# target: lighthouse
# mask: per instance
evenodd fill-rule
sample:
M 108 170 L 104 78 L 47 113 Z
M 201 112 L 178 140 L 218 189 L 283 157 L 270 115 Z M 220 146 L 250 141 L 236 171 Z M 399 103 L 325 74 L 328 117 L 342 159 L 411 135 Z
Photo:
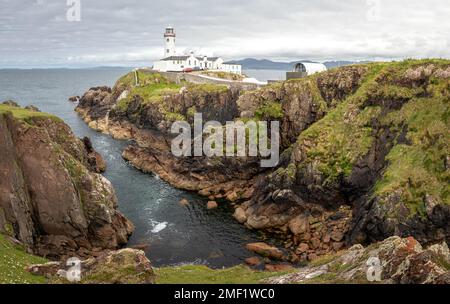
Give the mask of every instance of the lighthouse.
M 198 54 L 197 56 L 192 50 L 188 56 L 187 54 L 181 55 L 176 55 L 175 43 L 176 35 L 173 27 L 170 26 L 165 29 L 164 36 L 164 55 L 162 59 L 153 62 L 153 70 L 163 72 L 182 72 L 187 73 L 199 70 L 224 71 L 225 72 L 237 74 L 241 74 L 242 69 L 241 65 L 231 62 L 225 62 L 221 57 L 210 57 Z
M 175 45 L 175 41 L 176 35 L 174 31 L 173 27 L 169 26 L 170 27 L 167 27 L 164 34 L 165 44 L 164 57 L 168 57 L 173 56 L 176 54 Z

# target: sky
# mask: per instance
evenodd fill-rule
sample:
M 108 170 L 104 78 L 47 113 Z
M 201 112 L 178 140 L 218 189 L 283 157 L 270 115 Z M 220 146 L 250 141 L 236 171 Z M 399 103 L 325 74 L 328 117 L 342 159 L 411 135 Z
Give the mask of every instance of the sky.
M 74 67 L 97 66 L 149 66 L 153 61 L 163 57 L 163 33 L 166 26 L 174 26 L 177 36 L 177 53 L 182 54 L 190 50 L 207 55 L 221 56 L 227 60 L 235 60 L 249 57 L 279 61 L 312 60 L 318 61 L 339 60 L 384 60 L 433 57 L 450 58 L 450 6 L 448 0 L 288 0 L 223 0 L 219 1 L 193 0 L 174 1 L 164 0 L 0 0 L 0 67 Z

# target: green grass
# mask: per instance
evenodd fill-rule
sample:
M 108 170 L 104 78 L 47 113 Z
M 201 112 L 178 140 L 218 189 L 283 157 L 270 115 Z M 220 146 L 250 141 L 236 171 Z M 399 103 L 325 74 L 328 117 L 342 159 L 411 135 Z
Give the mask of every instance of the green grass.
M 143 100 L 142 104 L 161 103 L 164 99 L 165 96 L 172 95 L 178 93 L 181 86 L 174 83 L 154 83 L 142 86 L 133 87 L 128 95 L 128 97 L 123 99 L 118 102 L 119 109 L 125 111 L 133 97 L 137 95 L 141 97 Z
M 397 189 L 401 190 L 403 200 L 414 214 L 418 213 L 424 215 L 425 210 L 424 201 L 425 195 L 430 195 L 444 203 L 450 204 L 450 173 L 445 167 L 445 159 L 450 149 L 450 103 L 448 98 L 442 97 L 435 98 L 419 98 L 411 101 L 399 110 L 391 113 L 384 118 L 384 122 L 390 122 L 395 127 L 400 127 L 404 122 L 408 126 L 407 137 L 409 144 L 396 144 L 387 156 L 389 164 L 382 177 L 375 186 L 374 194 L 385 197 Z
M 46 259 L 28 254 L 22 247 L 10 242 L 4 235 L 0 234 L 0 284 L 27 284 L 46 283 L 46 277 L 36 276 L 31 274 L 25 270 L 25 267 L 35 264 L 40 264 L 48 262 Z
M 134 72 L 130 72 L 119 79 L 115 85 L 115 89 L 121 88 L 129 90 L 128 97 L 119 101 L 117 105 L 117 110 L 123 112 L 127 111 L 131 101 L 138 95 L 142 100 L 139 111 L 143 110 L 148 105 L 152 104 L 157 106 L 160 113 L 163 114 L 166 120 L 171 121 L 186 120 L 186 116 L 181 113 L 182 108 L 173 108 L 169 102 L 164 102 L 166 98 L 178 94 L 180 90 L 183 86 L 187 86 L 187 90 L 193 99 L 202 98 L 206 95 L 228 93 L 228 86 L 212 84 L 195 84 L 187 83 L 179 84 L 172 82 L 158 73 L 151 73 L 142 71 L 138 71 L 138 76 L 139 82 L 136 87 Z M 188 117 L 195 108 L 195 107 L 188 113 Z
M 283 112 L 281 103 L 276 102 L 272 101 L 267 101 L 262 104 L 259 107 L 255 112 L 255 117 L 260 120 L 279 119 L 283 117 Z
M 352 172 L 354 163 L 368 152 L 373 142 L 373 131 L 370 124 L 371 119 L 379 116 L 380 112 L 380 108 L 376 106 L 368 107 L 361 109 L 361 107 L 367 100 L 370 89 L 375 85 L 375 80 L 381 70 L 385 67 L 385 63 L 369 64 L 369 69 L 367 74 L 360 87 L 355 93 L 339 104 L 320 120 L 304 131 L 300 135 L 297 143 L 305 147 L 306 161 L 299 165 L 304 167 L 309 163 L 313 163 L 315 167 L 324 177 L 324 184 L 330 184 L 334 182 L 341 176 L 349 176 Z
M 155 268 L 155 272 L 157 276 L 156 282 L 160 284 L 231 284 L 256 284 L 261 282 L 261 280 L 271 277 L 278 276 L 288 273 L 289 272 L 276 272 L 256 271 L 242 265 L 221 269 L 214 270 L 203 265 L 187 265 L 183 266 L 173 266 L 169 267 Z
M 423 128 L 426 123 L 419 117 L 414 121 L 410 121 L 408 114 L 392 110 L 390 120 L 386 120 L 385 114 L 382 110 L 386 102 L 408 102 L 403 106 L 407 109 L 414 99 L 426 93 L 440 96 L 446 92 L 442 80 L 434 80 L 432 90 L 425 93 L 425 87 L 410 87 L 401 85 L 401 80 L 405 72 L 410 68 L 426 64 L 441 64 L 445 62 L 447 67 L 450 62 L 437 60 L 426 60 L 422 61 L 411 61 L 391 63 L 374 63 L 368 65 L 369 70 L 359 89 L 327 114 L 325 117 L 300 134 L 298 142 L 305 149 L 306 159 L 299 166 L 306 166 L 311 163 L 324 176 L 325 184 L 334 182 L 341 176 L 345 177 L 350 175 L 356 162 L 367 154 L 375 139 L 372 127 L 372 120 L 382 121 L 386 127 L 401 129 L 401 125 L 405 122 L 413 128 Z M 434 130 L 438 129 L 442 139 L 448 132 L 448 128 L 443 121 L 439 122 L 439 111 L 446 113 L 445 108 L 441 107 L 436 111 L 428 114 L 428 119 L 433 122 Z M 412 166 L 417 166 L 417 161 L 408 166 L 405 164 L 408 157 L 395 168 L 405 167 L 405 178 L 411 171 Z M 440 157 L 430 157 L 429 163 L 442 164 Z M 427 98 L 427 105 L 433 107 L 435 100 Z M 395 157 L 395 149 L 390 158 L 391 162 Z M 417 137 L 422 137 L 426 134 L 421 132 Z
M 161 83 L 161 84 L 165 83 L 169 83 L 170 81 L 159 73 L 150 72 L 141 70 L 138 70 L 137 73 L 138 82 L 139 86 L 145 86 L 153 84 Z M 132 71 L 118 79 L 114 87 L 123 87 L 130 88 L 135 86 L 135 72 Z
M 164 96 L 177 93 L 181 87 L 181 86 L 170 81 L 159 73 L 154 73 L 143 71 L 136 71 L 138 82 L 136 86 L 135 72 L 133 71 L 119 78 L 114 87 L 114 91 L 120 89 L 129 91 L 128 97 L 121 100 L 117 105 L 118 109 L 121 111 L 126 111 L 129 104 L 133 97 L 137 95 L 141 96 L 144 104 L 153 103 L 160 103 L 163 99 Z
M 31 111 L 23 108 L 10 106 L 8 105 L 0 104 L 0 115 L 8 113 L 10 113 L 16 118 L 20 120 L 22 120 L 29 123 L 32 123 L 33 119 L 37 119 L 44 118 L 44 119 L 49 118 L 56 121 L 61 122 L 62 120 L 55 116 L 48 113 Z

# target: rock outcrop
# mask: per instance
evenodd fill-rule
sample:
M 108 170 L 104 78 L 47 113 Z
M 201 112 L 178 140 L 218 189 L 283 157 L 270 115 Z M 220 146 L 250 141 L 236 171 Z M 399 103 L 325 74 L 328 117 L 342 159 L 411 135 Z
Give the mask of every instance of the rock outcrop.
M 277 233 L 295 255 L 292 260 L 312 260 L 323 254 L 332 253 L 357 243 L 370 244 L 394 235 L 405 237 L 413 236 L 426 245 L 450 240 L 450 205 L 448 188 L 450 171 L 449 134 L 450 62 L 445 60 L 410 60 L 401 62 L 347 66 L 295 80 L 272 84 L 257 90 L 237 93 L 230 89 L 213 86 L 177 86 L 156 73 L 139 72 L 139 85 L 135 87 L 132 74 L 122 77 L 113 88 L 96 88 L 89 91 L 81 99 L 77 110 L 90 126 L 119 138 L 132 139 L 136 142 L 124 151 L 123 156 L 139 169 L 156 174 L 176 187 L 197 191 L 211 200 L 224 199 L 237 203 L 234 216 L 239 222 L 252 229 L 262 229 Z M 280 122 L 281 153 L 279 166 L 272 169 L 260 169 L 258 157 L 237 158 L 175 157 L 169 151 L 171 136 L 168 131 L 172 121 L 179 119 L 192 123 L 193 112 L 203 112 L 204 119 L 227 120 L 276 120 Z
M 146 257 L 143 251 L 128 248 L 101 254 L 99 257 L 93 257 L 80 262 L 80 273 L 79 277 L 80 281 L 72 281 L 68 279 L 67 273 L 74 265 L 68 265 L 64 262 L 52 262 L 44 264 L 31 265 L 26 269 L 33 274 L 43 276 L 49 279 L 49 283 L 69 283 L 92 284 L 153 284 L 155 281 L 155 276 L 150 262 Z
M 241 92 L 239 88 L 228 88 L 222 85 L 204 84 L 188 84 L 184 87 L 171 82 L 160 74 L 149 71 L 138 71 L 140 86 L 133 86 L 135 73 L 124 75 L 113 88 L 99 87 L 92 88 L 82 96 L 75 109 L 91 128 L 109 134 L 116 139 L 131 139 L 136 142 L 124 150 L 123 157 L 140 170 L 154 173 L 177 188 L 194 191 L 202 191 L 202 194 L 215 199 L 225 198 L 230 200 L 249 199 L 251 195 L 251 187 L 258 175 L 263 171 L 259 166 L 259 159 L 250 157 L 236 159 L 226 158 L 196 158 L 192 157 L 180 158 L 174 157 L 170 149 L 171 139 L 175 136 L 170 133 L 172 121 L 183 120 L 193 123 L 193 115 L 197 112 L 202 113 L 204 122 L 213 119 L 222 123 L 232 120 L 239 115 L 237 100 Z
M 69 256 L 87 257 L 107 249 L 116 249 L 126 244 L 129 237 L 133 230 L 133 225 L 117 209 L 117 199 L 111 183 L 99 173 L 105 170 L 105 164 L 100 155 L 95 151 L 87 137 L 83 140 L 76 138 L 67 125 L 59 119 L 49 114 L 28 110 L 6 104 L 0 106 L 0 140 L 2 147 L 0 151 L 0 232 L 11 235 L 24 244 L 31 253 L 53 259 L 63 258 Z
M 449 169 L 445 166 L 450 146 L 448 113 L 449 109 L 449 78 L 445 76 L 450 69 L 450 63 L 446 61 L 410 61 L 401 63 L 369 65 L 371 76 L 363 81 L 359 89 L 342 101 L 324 117 L 299 134 L 294 144 L 284 151 L 285 160 L 280 167 L 260 180 L 255 189 L 256 196 L 242 206 L 246 211 L 246 224 L 252 226 L 257 218 L 257 227 L 265 229 L 277 227 L 282 230 L 287 228 L 297 214 L 318 216 L 320 225 L 324 227 L 317 232 L 321 248 L 332 231 L 337 231 L 345 245 L 357 243 L 369 243 L 382 240 L 392 235 L 413 236 L 425 244 L 450 240 L 450 205 L 448 190 Z M 352 209 L 352 213 L 344 215 L 345 220 L 334 230 L 330 231 L 329 220 L 343 215 L 339 209 L 346 206 Z M 296 234 L 295 245 L 306 241 L 308 247 L 312 246 L 310 232 Z M 324 100 L 329 97 L 325 93 Z
M 278 277 L 268 279 L 266 283 L 282 284 L 291 283 L 359 283 L 365 284 L 370 283 L 399 284 L 450 284 L 450 253 L 446 243 L 434 245 L 425 249 L 413 238 L 390 237 L 382 242 L 373 244 L 366 248 L 360 245 L 355 245 L 348 249 L 331 256 L 318 260 L 310 266 L 302 268 L 296 272 Z

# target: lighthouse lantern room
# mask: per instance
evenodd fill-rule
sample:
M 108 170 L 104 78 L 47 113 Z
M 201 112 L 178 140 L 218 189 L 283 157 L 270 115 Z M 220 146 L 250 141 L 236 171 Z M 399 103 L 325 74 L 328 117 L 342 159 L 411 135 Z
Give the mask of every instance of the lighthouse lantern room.
M 168 27 L 166 28 L 164 36 L 165 42 L 165 52 L 164 57 L 168 57 L 176 55 L 175 45 L 175 41 L 176 35 L 173 28 L 174 27 Z

